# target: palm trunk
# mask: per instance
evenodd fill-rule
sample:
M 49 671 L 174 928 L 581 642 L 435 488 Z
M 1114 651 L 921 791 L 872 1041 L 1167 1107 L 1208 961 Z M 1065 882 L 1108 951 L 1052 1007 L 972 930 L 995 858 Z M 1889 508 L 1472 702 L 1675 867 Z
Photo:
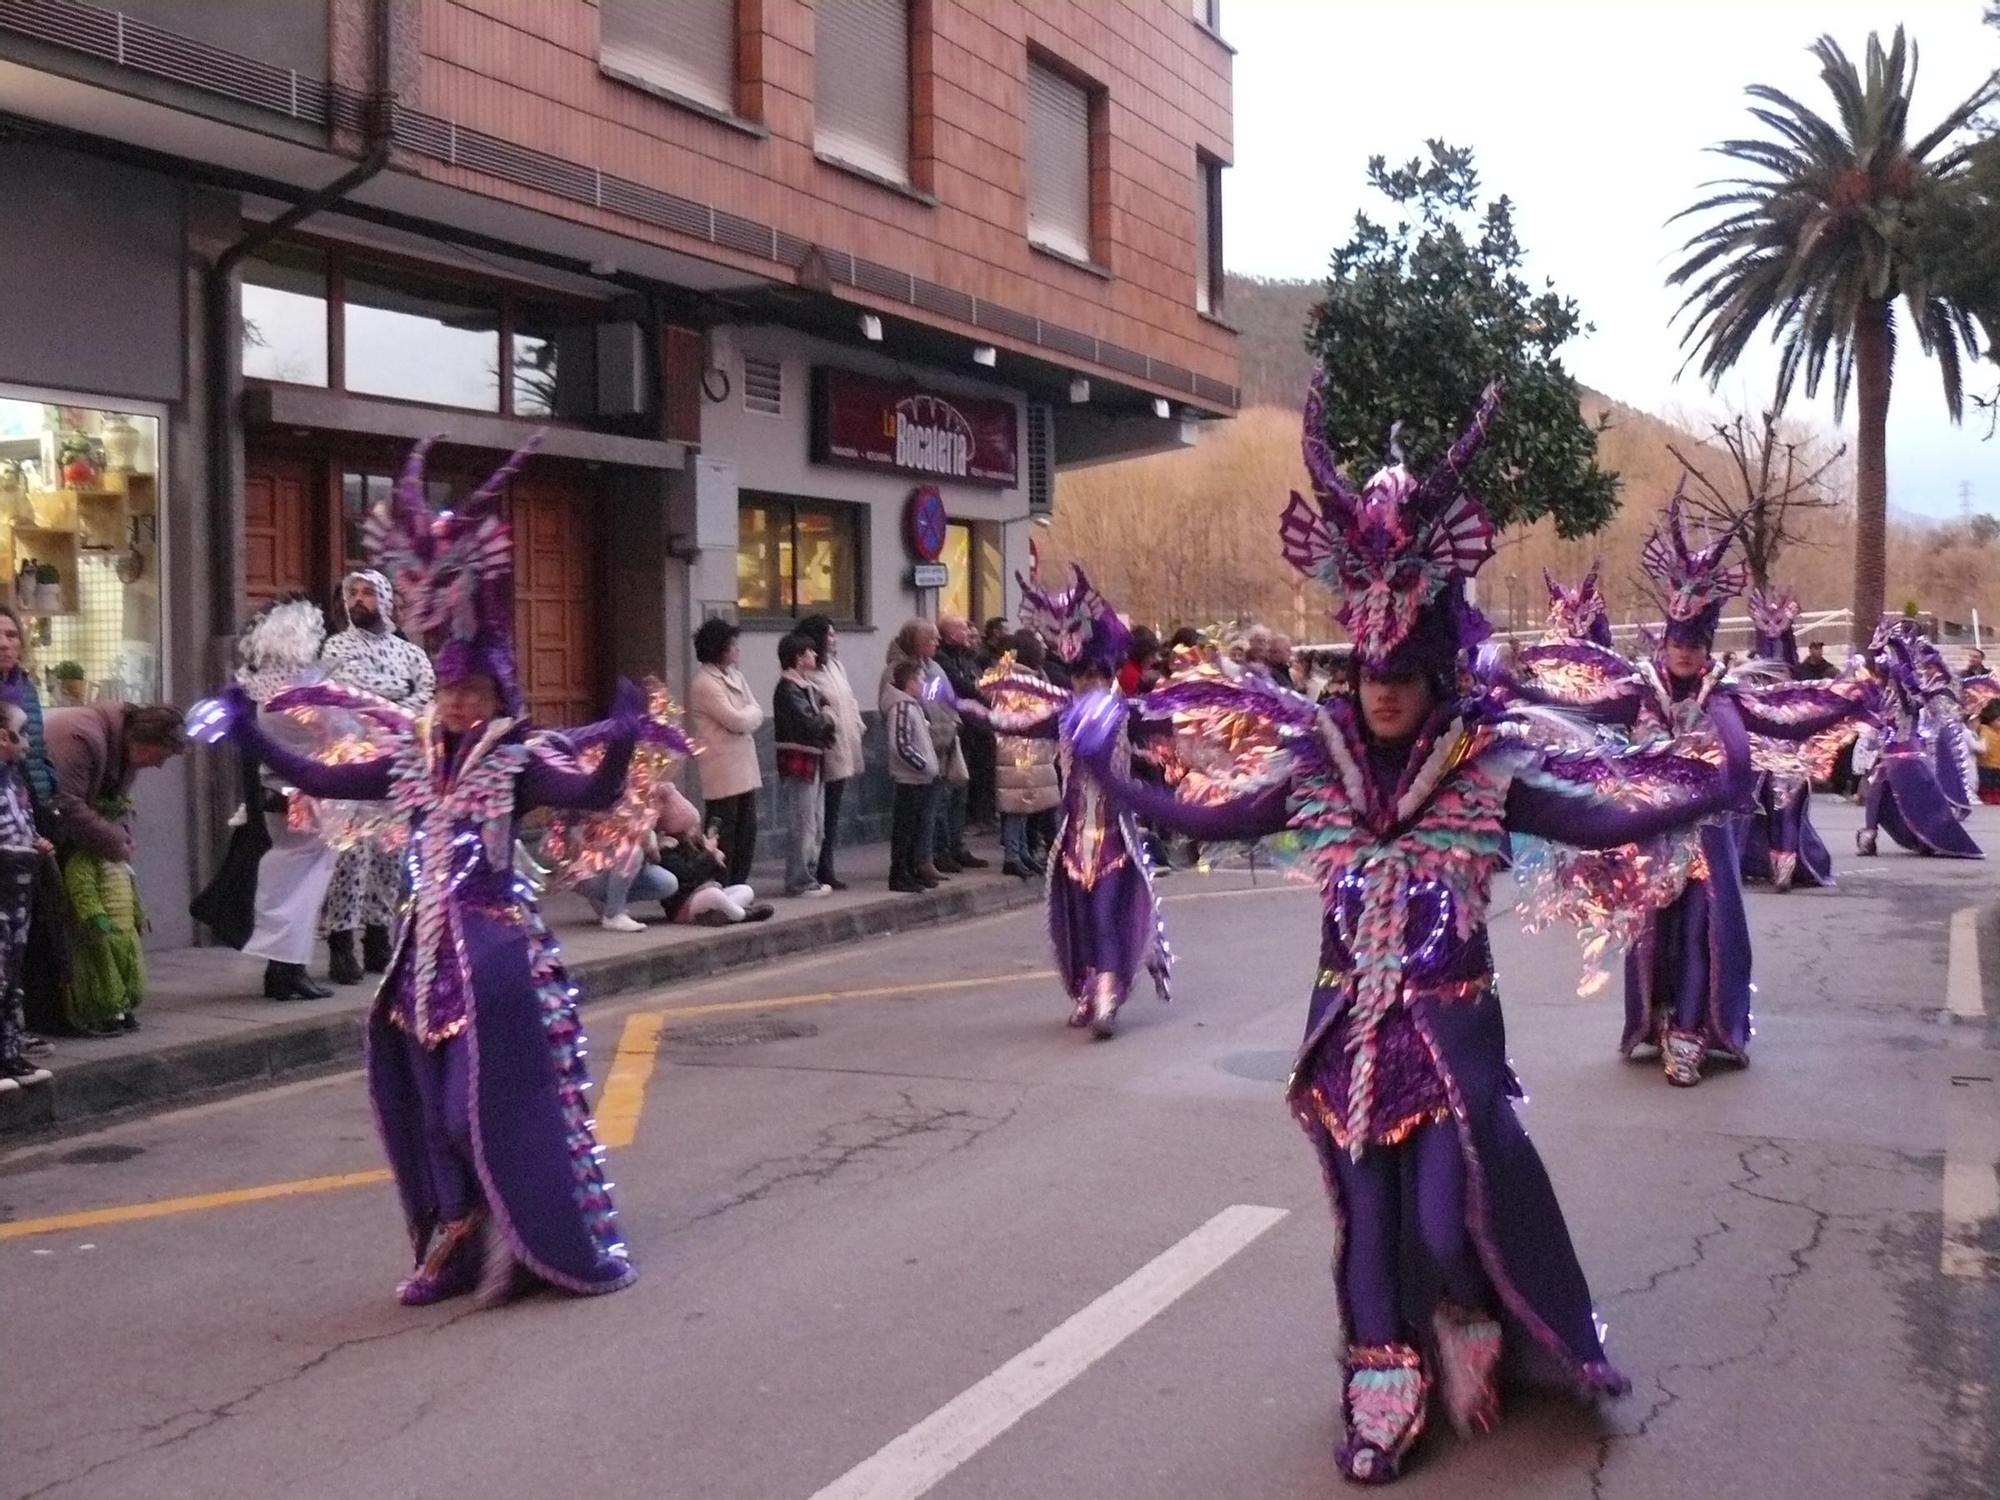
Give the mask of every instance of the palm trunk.
M 1883 301 L 1865 303 L 1856 319 L 1854 339 L 1858 418 L 1856 449 L 1856 524 L 1852 604 L 1855 649 L 1866 646 L 1883 612 L 1886 577 L 1886 422 L 1890 402 L 1892 376 L 1889 337 L 1890 304 Z

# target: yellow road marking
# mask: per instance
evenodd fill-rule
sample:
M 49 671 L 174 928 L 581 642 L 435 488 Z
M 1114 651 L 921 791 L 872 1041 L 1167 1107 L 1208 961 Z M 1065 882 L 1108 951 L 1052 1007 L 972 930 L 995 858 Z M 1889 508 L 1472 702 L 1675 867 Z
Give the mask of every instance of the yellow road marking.
M 595 1118 L 600 1143 L 616 1147 L 630 1146 L 637 1133 L 662 1031 L 668 1021 L 911 994 L 954 991 L 1056 977 L 1051 969 L 946 981 L 918 981 L 905 984 L 673 1007 L 628 1015 Z M 111 1224 L 132 1222 L 389 1182 L 390 1172 L 380 1168 L 2 1223 L 0 1241 Z
M 631 1014 L 626 1020 L 614 1061 L 595 1115 L 598 1143 L 608 1147 L 626 1147 L 634 1140 L 645 1102 L 646 1089 L 655 1067 L 658 1041 L 664 1018 L 658 1011 Z
M 72 1213 L 0 1224 L 0 1240 L 170 1216 L 261 1201 L 327 1192 L 388 1182 L 391 1173 L 380 1168 L 369 1170 Z

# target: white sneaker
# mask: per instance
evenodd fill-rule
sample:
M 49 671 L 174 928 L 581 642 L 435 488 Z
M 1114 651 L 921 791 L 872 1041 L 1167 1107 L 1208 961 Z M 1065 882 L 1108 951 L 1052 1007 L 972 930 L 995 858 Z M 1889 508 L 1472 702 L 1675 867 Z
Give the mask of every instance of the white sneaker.
M 607 931 L 629 934 L 643 933 L 647 930 L 646 926 L 626 913 L 620 913 L 614 916 L 608 916 L 601 919 L 599 924 L 601 928 Z
M 798 893 L 801 898 L 818 898 L 832 895 L 832 888 L 824 884 L 815 884 L 804 889 Z

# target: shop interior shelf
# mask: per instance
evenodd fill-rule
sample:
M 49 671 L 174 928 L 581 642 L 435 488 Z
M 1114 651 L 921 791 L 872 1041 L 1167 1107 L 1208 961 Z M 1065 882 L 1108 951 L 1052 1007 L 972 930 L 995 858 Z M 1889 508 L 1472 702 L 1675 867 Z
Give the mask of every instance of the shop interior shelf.
M 11 544 L 3 559 L 6 576 L 13 579 L 22 561 L 30 558 L 54 565 L 60 575 L 62 587 L 62 607 L 58 610 L 42 609 L 32 600 L 22 596 L 18 602 L 23 611 L 32 615 L 73 614 L 79 609 L 78 574 L 80 540 L 77 531 L 18 526 L 11 527 Z

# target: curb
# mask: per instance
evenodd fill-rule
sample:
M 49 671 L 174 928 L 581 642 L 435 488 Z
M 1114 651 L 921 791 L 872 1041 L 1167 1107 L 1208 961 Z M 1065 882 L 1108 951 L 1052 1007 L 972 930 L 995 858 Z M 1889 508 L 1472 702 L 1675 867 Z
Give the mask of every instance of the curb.
M 258 1028 L 241 1036 L 179 1044 L 151 1053 L 67 1063 L 45 1084 L 0 1093 L 0 1143 L 16 1143 L 26 1137 L 114 1123 L 157 1111 L 210 1101 L 355 1065 L 363 1056 L 366 1011 L 352 1010 Z M 716 930 L 712 938 L 645 953 L 579 962 L 570 972 L 583 991 L 585 1010 L 594 1002 L 689 980 L 703 979 L 796 954 L 1023 908 L 1043 900 L 1042 883 L 1010 880 L 911 897 L 895 896 L 840 910 L 773 922 Z

